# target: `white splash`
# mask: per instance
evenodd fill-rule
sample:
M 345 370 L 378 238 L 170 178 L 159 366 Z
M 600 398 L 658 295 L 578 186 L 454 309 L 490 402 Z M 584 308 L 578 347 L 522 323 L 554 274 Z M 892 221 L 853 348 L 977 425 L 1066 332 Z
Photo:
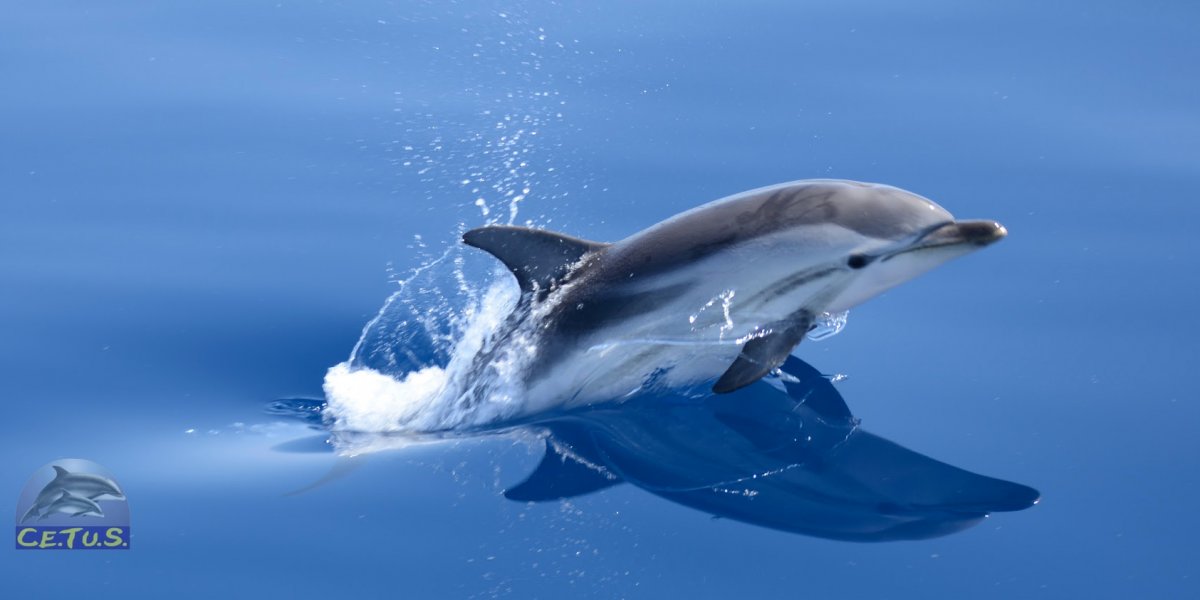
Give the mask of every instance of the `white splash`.
M 817 316 L 812 327 L 807 334 L 807 339 L 814 341 L 823 341 L 841 332 L 847 324 L 849 311 L 835 313 L 823 312 Z
M 450 320 L 451 338 L 457 340 L 448 351 L 448 364 L 401 364 L 394 360 L 378 360 L 379 353 L 360 351 L 349 360 L 332 367 L 326 374 L 324 388 L 327 402 L 326 417 L 332 419 L 335 431 L 390 433 L 423 433 L 484 424 L 511 417 L 519 409 L 521 359 L 530 354 L 521 343 L 509 343 L 484 372 L 476 372 L 476 356 L 491 349 L 517 299 L 518 290 L 505 273 L 486 290 L 478 300 L 456 315 L 448 303 L 436 307 L 441 316 Z M 413 308 L 414 299 L 406 296 L 407 286 L 389 301 L 360 341 L 359 349 L 367 350 L 363 340 L 373 339 L 374 328 L 390 327 L 387 312 Z M 397 326 L 403 330 L 401 344 L 421 336 L 432 340 L 448 338 L 437 336 L 440 324 L 435 320 L 423 323 L 400 319 Z M 389 344 L 393 338 L 381 335 L 376 344 Z M 423 356 L 415 360 L 434 361 L 436 356 Z
M 325 414 L 334 419 L 338 429 L 369 432 L 385 432 L 403 430 L 406 425 L 412 425 L 441 397 L 449 381 L 446 369 L 434 366 L 410 373 L 399 380 L 369 368 L 354 368 L 347 361 L 330 368 L 325 377 L 324 390 L 329 404 Z
M 579 170 L 571 169 L 574 151 L 564 151 L 562 135 L 576 127 L 568 119 L 568 92 L 557 70 L 542 68 L 545 62 L 576 57 L 578 41 L 556 40 L 554 34 L 532 24 L 526 11 L 513 9 L 495 24 L 475 24 L 459 43 L 440 44 L 426 59 L 439 76 L 459 73 L 463 79 L 456 94 L 437 90 L 436 100 L 453 107 L 468 104 L 479 107 L 470 115 L 437 111 L 420 89 L 395 91 L 396 137 L 386 147 L 400 175 L 416 180 L 425 197 L 412 199 L 459 211 L 461 220 L 473 225 L 518 224 L 518 211 L 534 197 L 544 206 L 553 206 L 567 196 L 566 188 L 579 189 Z M 509 334 L 505 323 L 519 295 L 509 273 L 498 273 L 489 285 L 478 286 L 495 261 L 481 253 L 465 251 L 455 235 L 440 254 L 418 239 L 413 249 L 422 265 L 396 280 L 399 288 L 365 327 L 348 360 L 328 370 L 324 383 L 327 405 L 324 415 L 337 431 L 410 434 L 441 431 L 493 422 L 513 415 L 521 403 L 520 376 L 534 349 L 518 332 Z M 481 87 L 474 70 L 484 63 L 497 84 Z M 503 349 L 494 350 L 499 335 L 506 335 Z M 572 185 L 564 185 L 564 173 L 571 173 Z M 486 369 L 476 363 L 486 354 Z

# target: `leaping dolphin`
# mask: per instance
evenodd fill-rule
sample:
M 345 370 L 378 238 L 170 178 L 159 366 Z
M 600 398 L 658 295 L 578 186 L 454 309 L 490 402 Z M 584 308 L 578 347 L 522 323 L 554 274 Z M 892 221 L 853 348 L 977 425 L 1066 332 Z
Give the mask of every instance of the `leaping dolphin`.
M 761 188 L 718 200 L 680 214 L 613 244 L 593 242 L 549 231 L 510 226 L 489 226 L 465 232 L 464 243 L 490 252 L 513 272 L 523 296 L 510 320 L 510 331 L 478 359 L 480 368 L 502 361 L 506 352 L 526 352 L 526 412 L 628 397 L 653 380 L 674 388 L 712 382 L 712 391 L 726 393 L 748 386 L 781 365 L 823 312 L 841 312 L 943 263 L 1002 239 L 1006 229 L 994 221 L 962 221 L 924 197 L 890 186 L 840 180 L 804 180 Z

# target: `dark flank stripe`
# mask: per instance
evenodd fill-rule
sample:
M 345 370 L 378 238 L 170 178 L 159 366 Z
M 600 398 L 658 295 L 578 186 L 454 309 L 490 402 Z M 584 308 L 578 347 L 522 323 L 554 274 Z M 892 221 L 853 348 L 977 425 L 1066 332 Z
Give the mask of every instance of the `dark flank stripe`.
M 555 324 L 559 332 L 576 334 L 601 328 L 611 324 L 655 311 L 686 292 L 694 286 L 690 283 L 682 283 L 644 291 L 623 294 L 619 289 L 614 289 L 576 301 L 572 298 L 566 298 L 556 311 Z
M 747 305 L 754 306 L 764 304 L 787 294 L 807 284 L 840 271 L 842 267 L 817 267 L 794 274 L 757 294 L 745 301 Z

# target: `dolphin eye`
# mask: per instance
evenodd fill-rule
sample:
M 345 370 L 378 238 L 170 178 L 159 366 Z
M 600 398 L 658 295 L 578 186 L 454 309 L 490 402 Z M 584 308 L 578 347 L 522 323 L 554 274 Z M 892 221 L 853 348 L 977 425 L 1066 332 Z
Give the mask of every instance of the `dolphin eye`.
M 852 254 L 847 261 L 847 265 L 852 269 L 860 269 L 866 266 L 869 262 L 866 256 L 859 254 Z

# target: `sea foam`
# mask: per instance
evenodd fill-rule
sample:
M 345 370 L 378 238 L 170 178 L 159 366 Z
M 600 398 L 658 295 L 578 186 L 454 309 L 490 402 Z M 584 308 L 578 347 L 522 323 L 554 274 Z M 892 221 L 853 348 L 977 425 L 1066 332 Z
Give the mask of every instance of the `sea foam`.
M 498 273 L 496 278 L 481 294 L 464 287 L 457 295 L 467 297 L 467 307 L 457 310 L 444 293 L 430 293 L 431 288 L 420 285 L 414 294 L 411 281 L 386 302 L 379 315 L 367 325 L 351 359 L 330 368 L 325 377 L 324 390 L 328 404 L 324 413 L 335 431 L 390 433 L 428 433 L 489 424 L 512 416 L 520 409 L 522 358 L 521 344 L 509 343 L 484 370 L 477 368 L 477 356 L 491 350 L 516 302 L 519 292 L 507 273 Z M 437 307 L 420 306 L 417 301 L 436 297 Z

